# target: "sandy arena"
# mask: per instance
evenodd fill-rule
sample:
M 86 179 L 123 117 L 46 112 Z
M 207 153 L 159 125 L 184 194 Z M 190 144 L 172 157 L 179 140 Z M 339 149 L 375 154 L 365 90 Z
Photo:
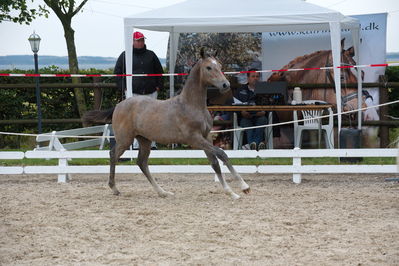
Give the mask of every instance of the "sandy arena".
M 218 265 L 399 265 L 399 183 L 383 181 L 388 175 L 304 175 L 302 185 L 292 184 L 290 175 L 243 175 L 252 188 L 252 193 L 234 202 L 222 190 L 221 186 L 213 181 L 213 174 L 188 174 L 184 175 L 160 174 L 154 175 L 165 189 L 174 192 L 176 196 L 169 198 L 159 198 L 143 175 L 120 175 L 115 176 L 122 196 L 113 196 L 107 185 L 107 175 L 74 175 L 70 184 L 57 184 L 55 175 L 0 176 L 0 265 Z M 232 187 L 238 193 L 237 183 L 233 182 Z

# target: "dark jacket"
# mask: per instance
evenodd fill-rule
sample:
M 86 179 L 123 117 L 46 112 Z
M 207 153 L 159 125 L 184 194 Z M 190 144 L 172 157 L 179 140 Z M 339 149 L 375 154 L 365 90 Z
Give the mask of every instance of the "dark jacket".
M 253 91 L 248 88 L 248 84 L 245 84 L 239 88 L 236 95 L 235 96 L 237 99 L 244 103 L 246 103 L 250 105 L 255 105 L 255 95 Z
M 154 52 L 150 50 L 146 49 L 146 45 L 145 47 L 141 49 L 133 48 L 133 74 L 162 74 L 163 70 L 162 66 L 158 58 Z M 156 76 L 152 77 L 132 77 L 133 93 L 140 94 L 150 94 L 156 91 L 156 87 L 163 89 L 163 76 Z M 114 70 L 114 74 L 126 74 L 125 63 L 125 52 L 122 52 L 117 61 Z M 126 77 L 116 77 L 116 81 L 118 88 L 125 92 L 126 89 Z

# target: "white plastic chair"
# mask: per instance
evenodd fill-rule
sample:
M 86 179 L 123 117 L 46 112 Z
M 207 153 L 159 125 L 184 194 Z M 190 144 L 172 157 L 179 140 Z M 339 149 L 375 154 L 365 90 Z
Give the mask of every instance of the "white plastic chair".
M 233 134 L 233 149 L 235 150 L 242 149 L 243 138 L 244 134 L 244 130 L 240 130 L 238 131 L 234 131 Z M 269 149 L 273 149 L 273 134 L 272 127 L 265 127 L 265 143 L 267 148 Z M 233 114 L 233 128 L 235 129 L 239 128 L 238 129 L 242 128 L 238 123 L 237 113 L 235 111 Z M 272 121 L 272 114 L 273 113 L 269 112 L 269 125 Z
M 322 116 L 324 110 L 307 110 L 301 111 L 302 113 L 303 119 L 310 119 L 300 123 L 298 123 L 298 116 L 297 111 L 294 111 L 294 141 L 295 147 L 300 147 L 302 140 L 302 132 L 305 130 L 321 130 L 321 133 L 325 132 L 324 137 L 326 143 L 326 147 L 330 149 L 334 149 L 333 126 L 334 126 L 333 121 L 333 112 L 330 107 L 327 109 L 330 115 L 328 124 L 324 124 L 319 125 L 322 119 L 311 119 L 313 118 Z M 327 103 L 323 101 L 313 100 L 307 100 L 302 102 L 305 104 L 314 104 L 318 103 L 325 104 Z

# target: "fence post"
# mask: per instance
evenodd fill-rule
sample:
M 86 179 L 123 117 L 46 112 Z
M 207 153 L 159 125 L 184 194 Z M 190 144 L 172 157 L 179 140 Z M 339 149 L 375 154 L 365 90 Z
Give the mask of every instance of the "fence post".
M 63 174 L 58 174 L 58 183 L 67 183 L 70 179 L 70 178 L 69 174 L 65 173 L 61 173 Z M 68 159 L 63 156 L 61 157 L 63 158 L 59 158 L 58 165 L 60 167 L 64 167 L 68 166 L 68 162 L 67 161 Z M 62 149 L 60 150 L 61 154 L 65 151 L 67 151 L 64 149 Z
M 102 97 L 102 88 L 100 88 L 96 86 L 95 88 L 94 86 L 94 108 L 95 110 L 99 110 L 101 109 Z M 96 83 L 101 83 L 101 81 L 102 81 L 100 77 L 93 77 L 93 83 L 98 84 Z
M 298 170 L 301 166 L 301 157 L 296 153 L 293 158 L 293 165 L 294 171 Z M 296 173 L 294 172 L 293 175 L 293 182 L 297 184 L 300 184 L 301 182 L 301 173 Z M 299 151 L 300 149 L 299 147 L 295 147 L 294 149 L 295 151 Z
M 52 151 L 54 148 L 54 142 L 56 137 L 55 134 L 56 136 L 56 131 L 52 131 L 51 136 L 49 143 L 49 151 Z

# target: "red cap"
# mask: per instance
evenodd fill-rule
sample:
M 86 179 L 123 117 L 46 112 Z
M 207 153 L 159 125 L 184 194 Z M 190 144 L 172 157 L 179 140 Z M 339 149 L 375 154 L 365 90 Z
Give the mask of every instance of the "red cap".
M 145 38 L 145 36 L 140 32 L 137 31 L 133 33 L 133 39 L 135 40 L 139 40 Z

